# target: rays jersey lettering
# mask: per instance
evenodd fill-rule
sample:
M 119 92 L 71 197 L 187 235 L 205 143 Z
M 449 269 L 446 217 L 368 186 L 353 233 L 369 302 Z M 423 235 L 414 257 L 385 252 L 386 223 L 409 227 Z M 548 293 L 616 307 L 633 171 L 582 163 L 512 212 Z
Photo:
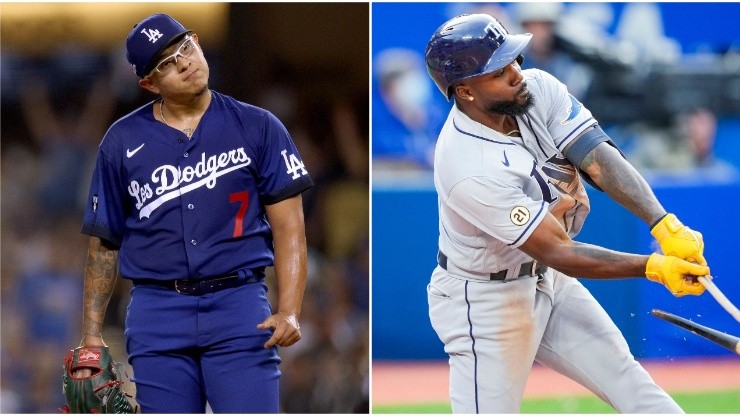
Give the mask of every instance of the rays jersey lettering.
M 590 203 L 582 181 L 574 166 L 566 158 L 555 155 L 551 157 L 545 162 L 541 168 L 542 173 L 545 175 L 548 188 L 554 187 L 557 197 L 552 199 L 549 209 L 550 213 L 558 220 L 567 232 L 573 230 L 577 220 L 578 215 L 585 217 L 583 210 L 588 210 Z
M 129 194 L 136 199 L 136 207 L 139 211 L 139 219 L 148 218 L 154 210 L 166 202 L 194 190 L 204 186 L 210 189 L 214 188 L 219 177 L 239 169 L 251 165 L 251 159 L 242 147 L 215 155 L 207 156 L 205 152 L 201 154 L 201 160 L 194 166 L 181 167 L 169 165 L 163 165 L 157 168 L 152 172 L 151 181 L 154 185 L 147 183 L 141 184 L 133 179 L 128 187 Z M 156 196 L 158 198 L 150 200 Z

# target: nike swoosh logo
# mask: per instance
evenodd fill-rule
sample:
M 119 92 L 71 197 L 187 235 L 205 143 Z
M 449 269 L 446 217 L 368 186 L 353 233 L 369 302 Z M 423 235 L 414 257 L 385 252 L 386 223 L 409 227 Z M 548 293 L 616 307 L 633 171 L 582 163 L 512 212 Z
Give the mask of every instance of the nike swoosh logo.
M 128 149 L 127 148 L 126 154 L 127 158 L 131 158 L 134 155 L 143 147 L 145 143 L 142 143 L 141 145 L 132 151 Z
M 503 165 L 507 167 L 510 166 L 510 163 L 507 157 L 505 150 L 504 149 L 503 155 L 504 153 L 504 160 L 502 162 Z

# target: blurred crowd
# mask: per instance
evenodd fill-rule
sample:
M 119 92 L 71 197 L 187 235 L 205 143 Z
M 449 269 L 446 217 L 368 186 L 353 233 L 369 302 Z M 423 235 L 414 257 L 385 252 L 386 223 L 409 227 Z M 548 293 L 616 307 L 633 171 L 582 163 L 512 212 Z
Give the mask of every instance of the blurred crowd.
M 484 13 L 494 16 L 512 33 L 532 33 L 533 37 L 524 55 L 523 69 L 536 68 L 551 73 L 568 87 L 569 92 L 587 106 L 637 169 L 649 177 L 667 175 L 672 178 L 694 176 L 698 169 L 704 176 L 721 181 L 738 179 L 737 168 L 719 158 L 714 151 L 719 116 L 716 111 L 719 92 L 709 78 L 693 78 L 679 85 L 663 74 L 690 72 L 698 68 L 713 74 L 721 72 L 723 68 L 737 68 L 740 60 L 740 44 L 731 45 L 724 51 L 711 50 L 705 45 L 697 51 L 685 52 L 677 41 L 665 35 L 660 6 L 648 3 L 625 4 L 618 21 L 610 3 L 545 3 L 516 3 L 505 6 L 495 3 L 461 3 L 447 6 L 446 13 L 450 17 L 465 13 Z M 431 170 L 437 135 L 445 121 L 450 105 L 436 89 L 425 68 L 422 45 L 415 49 L 385 45 L 373 57 L 374 94 L 372 151 L 374 177 L 392 177 L 394 172 L 414 171 L 423 172 Z M 693 94 L 685 93 L 692 88 L 699 91 Z
M 2 347 L 0 351 L 0 413 L 55 413 L 64 400 L 62 393 L 62 360 L 66 351 L 78 345 L 81 339 L 82 287 L 88 238 L 80 232 L 84 205 L 99 143 L 110 123 L 154 98 L 137 87 L 137 79 L 123 62 L 122 50 L 110 51 L 110 57 L 76 46 L 74 51 L 64 48 L 44 58 L 2 54 L 2 189 L 0 273 Z M 255 101 L 233 96 L 272 111 L 286 124 L 316 185 L 303 195 L 309 250 L 309 273 L 301 320 L 303 339 L 292 347 L 282 349 L 281 410 L 291 413 L 368 413 L 369 377 L 369 267 L 368 122 L 367 89 L 348 94 L 315 96 L 313 86 L 283 78 L 274 80 Z M 108 308 L 104 337 L 117 361 L 126 362 L 123 328 L 131 283 L 121 278 Z M 205 51 L 213 70 L 211 88 L 230 94 L 228 80 L 218 72 L 220 61 Z M 275 277 L 268 273 L 268 285 L 274 289 Z M 133 383 L 127 383 L 127 390 L 133 393 Z

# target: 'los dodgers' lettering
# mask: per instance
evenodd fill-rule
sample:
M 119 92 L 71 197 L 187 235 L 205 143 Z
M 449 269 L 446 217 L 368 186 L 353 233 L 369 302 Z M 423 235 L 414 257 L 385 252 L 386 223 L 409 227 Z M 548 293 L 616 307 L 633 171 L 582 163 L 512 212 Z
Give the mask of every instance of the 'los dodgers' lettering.
M 155 169 L 151 176 L 152 183 L 160 185 L 153 189 L 148 182 L 142 185 L 135 180 L 131 181 L 128 191 L 137 201 L 135 205 L 139 212 L 139 218 L 148 218 L 154 210 L 166 202 L 195 189 L 205 186 L 209 189 L 215 187 L 218 177 L 249 165 L 251 160 L 242 146 L 241 147 L 221 154 L 207 157 L 205 153 L 201 153 L 201 160 L 194 166 L 187 166 L 183 168 L 178 166 L 164 165 Z M 156 194 L 159 198 L 147 203 Z M 181 187 L 184 183 L 189 185 Z

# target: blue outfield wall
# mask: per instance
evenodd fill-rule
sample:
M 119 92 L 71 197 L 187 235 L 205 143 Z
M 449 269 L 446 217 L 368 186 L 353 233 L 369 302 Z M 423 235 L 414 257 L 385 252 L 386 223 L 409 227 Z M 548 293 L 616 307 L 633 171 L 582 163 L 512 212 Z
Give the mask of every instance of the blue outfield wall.
M 427 180 L 425 184 L 408 186 L 374 184 L 372 222 L 373 312 L 372 327 L 373 359 L 446 359 L 442 345 L 430 325 L 427 312 L 426 286 L 436 261 L 438 229 L 437 216 L 437 199 L 431 181 Z M 701 296 L 674 297 L 661 285 L 642 279 L 603 281 L 581 279 L 623 332 L 634 355 L 639 358 L 661 358 L 733 355 L 729 351 L 650 315 L 651 309 L 656 308 L 683 316 L 703 325 L 740 336 L 740 325 L 706 292 Z M 690 184 L 683 186 L 654 184 L 655 193 L 669 212 L 674 212 L 686 224 L 702 232 L 706 245 L 705 253 L 717 285 L 736 305 L 740 305 L 740 271 L 736 265 L 740 255 L 735 240 L 740 237 L 740 223 L 736 214 L 740 183 L 708 185 Z M 589 189 L 593 208 L 577 240 L 599 245 L 616 250 L 647 254 L 654 251 L 653 240 L 646 225 L 600 192 Z

